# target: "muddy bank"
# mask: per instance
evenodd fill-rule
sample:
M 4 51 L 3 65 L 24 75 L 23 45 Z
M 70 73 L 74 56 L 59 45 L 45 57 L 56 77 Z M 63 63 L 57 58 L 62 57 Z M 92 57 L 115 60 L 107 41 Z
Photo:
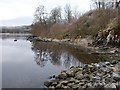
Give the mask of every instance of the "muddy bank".
M 52 78 L 52 80 L 47 81 L 43 84 L 49 89 L 51 89 L 51 88 L 55 89 L 60 88 L 64 89 L 66 88 L 70 89 L 70 88 L 74 89 L 89 88 L 98 88 L 100 89 L 105 88 L 109 89 L 107 88 L 113 88 L 117 90 L 119 90 L 120 86 L 120 62 L 118 61 L 114 61 L 108 62 L 108 61 L 106 62 L 102 62 L 91 64 L 86 64 L 81 67 L 80 66 L 76 67 L 72 66 L 70 69 L 61 71 L 59 75 L 54 75 L 50 78 Z

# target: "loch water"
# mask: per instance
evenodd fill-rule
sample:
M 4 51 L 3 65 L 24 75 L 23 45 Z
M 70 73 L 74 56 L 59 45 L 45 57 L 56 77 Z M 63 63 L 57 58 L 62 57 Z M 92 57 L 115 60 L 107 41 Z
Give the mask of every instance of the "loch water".
M 59 74 L 61 70 L 65 70 L 71 67 L 72 66 L 81 66 L 87 63 L 96 62 L 98 62 L 99 55 L 95 54 L 88 54 L 89 50 L 86 50 L 81 47 L 82 48 L 76 48 L 76 47 L 65 44 L 61 44 L 50 42 L 31 42 L 26 40 L 27 37 L 23 35 L 13 35 L 5 36 L 7 35 L 2 35 L 0 42 L 0 46 L 2 49 L 2 60 L 0 63 L 2 63 L 2 87 L 5 88 L 41 88 L 45 87 L 44 84 L 45 81 L 49 80 L 49 76 L 53 75 L 57 75 Z

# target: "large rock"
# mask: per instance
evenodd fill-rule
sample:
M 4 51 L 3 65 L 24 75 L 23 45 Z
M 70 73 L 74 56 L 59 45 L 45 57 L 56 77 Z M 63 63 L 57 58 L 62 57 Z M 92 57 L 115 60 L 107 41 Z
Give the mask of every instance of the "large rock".
M 60 42 L 60 40 L 56 39 L 51 40 L 54 42 Z
M 97 68 L 95 66 L 91 65 L 87 65 L 84 67 L 84 71 L 87 73 L 88 72 L 92 72 L 96 71 Z
M 116 73 L 113 72 L 112 77 L 114 80 L 119 81 L 120 81 L 120 75 Z
M 75 75 L 75 79 L 76 79 L 80 80 L 84 78 L 84 76 L 81 72 L 77 72 Z
M 67 81 L 69 81 L 69 83 L 75 83 L 76 81 L 76 79 L 75 78 L 71 78 Z
M 67 77 L 67 73 L 65 72 L 63 72 L 57 76 L 59 77 L 57 78 L 62 79 L 66 79 Z
M 62 84 L 60 83 L 56 85 L 56 88 L 61 88 L 62 86 Z
M 51 86 L 52 82 L 51 81 L 47 81 L 43 83 L 45 84 L 44 85 L 47 87 Z

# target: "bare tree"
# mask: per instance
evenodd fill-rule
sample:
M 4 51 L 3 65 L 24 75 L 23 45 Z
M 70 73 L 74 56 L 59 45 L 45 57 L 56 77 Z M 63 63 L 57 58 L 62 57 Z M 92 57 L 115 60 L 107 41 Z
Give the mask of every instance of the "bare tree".
M 77 20 L 81 15 L 81 14 L 78 10 L 77 12 L 77 8 L 76 6 L 73 10 L 73 16 L 74 20 Z
M 47 18 L 47 14 L 44 6 L 43 5 L 39 5 L 41 6 L 37 7 L 34 15 L 35 19 L 34 18 L 34 23 L 38 22 L 42 24 L 45 23 L 45 22 Z
M 103 9 L 110 8 L 114 8 L 115 6 L 115 4 L 116 0 L 92 0 L 96 6 L 96 8 L 101 9 L 102 8 Z
M 61 7 L 58 7 L 54 8 L 51 10 L 50 17 L 53 23 L 59 23 L 61 20 Z
M 67 3 L 64 9 L 65 14 L 65 18 L 69 24 L 72 20 L 72 13 L 71 6 L 68 4 Z

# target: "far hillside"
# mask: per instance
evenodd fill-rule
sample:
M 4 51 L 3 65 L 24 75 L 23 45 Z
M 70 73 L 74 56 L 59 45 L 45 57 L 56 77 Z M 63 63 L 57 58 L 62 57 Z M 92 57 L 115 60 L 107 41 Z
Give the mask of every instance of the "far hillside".
M 8 26 L 2 26 L 0 32 L 1 33 L 31 33 L 31 26 L 10 26 L 12 27 Z

